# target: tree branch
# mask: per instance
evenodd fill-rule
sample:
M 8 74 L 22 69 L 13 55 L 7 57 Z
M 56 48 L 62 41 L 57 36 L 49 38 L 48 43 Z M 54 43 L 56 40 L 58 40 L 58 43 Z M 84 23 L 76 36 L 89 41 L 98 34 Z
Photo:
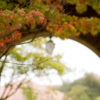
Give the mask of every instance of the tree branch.
M 4 52 L 0 54 L 0 58 L 1 58 L 5 55 L 6 55 L 9 50 L 11 46 L 9 44 L 8 46 Z
M 19 30 L 20 29 L 16 29 L 11 32 L 7 34 L 3 35 L 0 36 L 0 40 L 2 38 L 4 38 L 10 35 Z
M 13 91 L 9 91 L 8 95 L 3 98 L 1 98 L 1 100 L 5 100 L 15 94 L 20 87 L 21 87 L 25 80 L 24 78 L 17 86 L 15 90 Z M 12 93 L 11 94 L 11 92 L 12 92 Z
M 7 56 L 6 54 L 4 61 L 3 61 L 1 66 L 0 69 L 0 81 L 1 79 L 1 75 L 4 68 L 7 57 Z

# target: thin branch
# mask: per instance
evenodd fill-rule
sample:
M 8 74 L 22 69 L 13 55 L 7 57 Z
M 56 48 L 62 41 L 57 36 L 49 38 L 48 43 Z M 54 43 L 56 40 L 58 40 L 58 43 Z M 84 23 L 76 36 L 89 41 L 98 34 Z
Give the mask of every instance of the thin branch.
M 8 45 L 8 46 L 4 52 L 2 54 L 1 52 L 0 58 L 1 58 L 5 55 L 6 55 L 10 48 L 10 45 Z
M 7 61 L 5 63 L 13 64 L 20 65 L 32 65 L 34 64 L 30 64 L 18 63 L 14 63 Z M 1 60 L 0 62 L 2 62 Z
M 52 58 L 49 58 L 45 60 L 38 63 L 40 66 L 41 63 L 45 63 L 47 61 L 51 59 Z
M 44 30 L 46 28 L 44 27 L 39 28 L 41 29 L 37 29 L 33 31 L 25 32 L 21 32 L 24 34 L 30 34 L 35 33 L 35 35 L 33 35 L 32 39 L 28 42 L 24 42 L 17 44 L 16 43 L 11 45 L 18 45 L 27 44 L 33 42 L 33 40 L 37 37 L 38 33 Z
M 2 99 L 5 100 L 15 94 L 20 87 L 21 87 L 25 80 L 24 78 L 17 86 L 15 90 L 16 91 L 14 91 L 10 94 L 7 96 Z
M 6 54 L 4 61 L 3 61 L 1 66 L 0 69 L 0 81 L 1 79 L 1 75 L 4 68 L 7 57 L 7 56 Z
M 20 63 L 15 63 L 7 61 L 5 61 L 5 63 L 13 64 L 18 65 L 30 65 L 28 66 L 35 65 L 33 63 L 31 64 L 32 63 L 28 64 Z M 51 59 L 49 58 L 47 59 L 42 61 L 37 64 L 39 64 L 43 63 Z M 3 61 L 0 61 L 0 62 L 4 62 Z
M 33 42 L 33 41 L 35 38 L 37 34 L 36 34 L 31 38 L 33 39 L 28 42 L 24 42 L 19 44 L 15 43 L 13 43 L 9 44 L 5 51 L 2 53 L 1 52 L 0 58 L 2 58 L 6 53 L 7 55 L 7 53 L 12 46 L 20 45 L 25 44 L 27 44 Z
M 9 87 L 11 87 L 10 83 L 9 85 L 8 83 L 4 88 L 4 90 L 0 98 L 0 100 L 3 98 L 4 98 L 5 95 Z
M 18 43 L 20 44 L 14 43 L 10 44 L 13 46 L 19 45 L 26 44 L 33 42 L 34 39 L 36 38 L 37 34 L 35 34 L 30 41 L 26 42 Z
M 4 96 L 10 86 L 10 89 L 8 93 L 7 92 L 7 96 L 12 89 L 12 85 L 9 83 L 12 83 L 15 72 L 15 69 L 13 73 L 12 74 L 12 78 L 11 76 L 10 81 L 4 88 L 4 90 L 0 98 L 0 99 L 3 98 L 4 98 Z
M 10 35 L 15 32 L 19 30 L 17 29 L 16 29 L 11 32 L 7 34 L 0 36 L 0 39 Z

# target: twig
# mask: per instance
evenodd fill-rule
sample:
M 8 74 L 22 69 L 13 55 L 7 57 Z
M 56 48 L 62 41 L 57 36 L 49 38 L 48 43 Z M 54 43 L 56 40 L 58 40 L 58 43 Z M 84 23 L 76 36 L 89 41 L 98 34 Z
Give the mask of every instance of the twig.
M 46 28 L 44 27 L 39 28 L 41 29 L 37 29 L 33 31 L 27 32 L 23 32 L 23 34 L 27 34 L 26 33 L 30 34 L 35 33 L 35 35 L 33 35 L 32 39 L 28 42 L 24 42 L 17 44 L 16 43 L 11 45 L 18 45 L 25 44 L 33 42 L 33 41 L 36 37 L 38 34 L 38 32 L 40 32 L 44 30 Z
M 0 82 L 1 80 L 1 75 L 4 68 L 6 59 L 7 59 L 7 55 L 6 54 L 4 61 L 3 61 L 1 66 L 0 69 Z
M 8 46 L 4 52 L 0 55 L 0 59 L 1 58 L 5 55 L 6 55 L 10 48 L 10 45 L 8 45 Z
M 12 74 L 12 77 L 9 79 L 11 79 L 9 83 L 4 87 L 4 90 L 0 98 L 0 99 L 4 98 L 4 96 L 7 91 L 10 85 L 10 92 L 12 89 L 12 87 L 10 83 L 12 83 L 15 72 L 15 70 Z M 8 91 L 7 96 L 9 93 Z
M 26 44 L 33 42 L 34 39 L 36 38 L 37 34 L 35 34 L 30 41 L 26 42 L 18 43 L 20 44 L 14 43 L 10 44 L 13 46 L 19 45 Z
M 0 39 L 10 35 L 18 30 L 19 29 L 16 29 L 11 32 L 5 35 L 0 36 Z
M 15 63 L 7 61 L 5 61 L 5 63 L 13 64 L 18 65 L 30 65 L 28 66 L 35 65 L 33 63 L 31 64 L 32 63 L 28 64 L 20 63 Z M 50 58 L 47 59 L 38 63 L 39 64 L 43 63 L 49 60 Z M 4 62 L 3 61 L 0 61 L 0 62 Z
M 20 65 L 32 65 L 34 64 L 30 64 L 18 63 L 14 63 L 7 61 L 5 63 L 13 64 Z M 2 62 L 1 60 L 0 62 Z
M 17 91 L 21 86 L 24 82 L 25 81 L 25 77 L 17 86 L 15 90 L 16 91 L 14 91 L 10 94 L 3 98 L 1 99 L 5 100 L 17 92 Z M 11 91 L 10 90 L 10 92 L 11 92 Z

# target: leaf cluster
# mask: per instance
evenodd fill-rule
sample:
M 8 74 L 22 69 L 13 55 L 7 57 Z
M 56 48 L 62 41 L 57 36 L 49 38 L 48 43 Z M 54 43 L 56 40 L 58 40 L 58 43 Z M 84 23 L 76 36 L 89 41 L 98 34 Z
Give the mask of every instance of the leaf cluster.
M 64 83 L 62 87 L 61 89 L 60 87 L 61 91 L 64 91 L 65 92 L 67 97 L 70 97 L 74 99 L 75 100 L 79 99 L 80 97 L 80 100 L 96 100 L 96 98 L 100 96 L 99 92 L 100 94 L 100 79 L 98 79 L 94 76 L 96 75 L 90 74 L 85 74 L 87 75 L 83 78 L 75 81 L 71 83 Z

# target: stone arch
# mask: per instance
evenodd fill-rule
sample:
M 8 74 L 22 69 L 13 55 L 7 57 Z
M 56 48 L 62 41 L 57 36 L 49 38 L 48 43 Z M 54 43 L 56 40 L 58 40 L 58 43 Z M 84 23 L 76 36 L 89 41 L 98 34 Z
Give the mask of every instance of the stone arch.
M 76 41 L 84 45 L 90 49 L 94 52 L 100 57 L 100 34 L 99 34 L 95 36 L 94 36 L 90 34 L 85 34 L 87 35 L 80 34 L 80 36 L 72 36 L 68 38 Z M 27 34 L 27 35 L 23 37 L 20 41 L 17 42 L 19 43 L 24 42 L 24 41 L 32 39 L 32 36 L 33 38 L 35 34 Z M 39 37 L 49 37 L 51 34 L 47 32 L 39 32 L 41 33 L 37 34 L 36 38 Z

